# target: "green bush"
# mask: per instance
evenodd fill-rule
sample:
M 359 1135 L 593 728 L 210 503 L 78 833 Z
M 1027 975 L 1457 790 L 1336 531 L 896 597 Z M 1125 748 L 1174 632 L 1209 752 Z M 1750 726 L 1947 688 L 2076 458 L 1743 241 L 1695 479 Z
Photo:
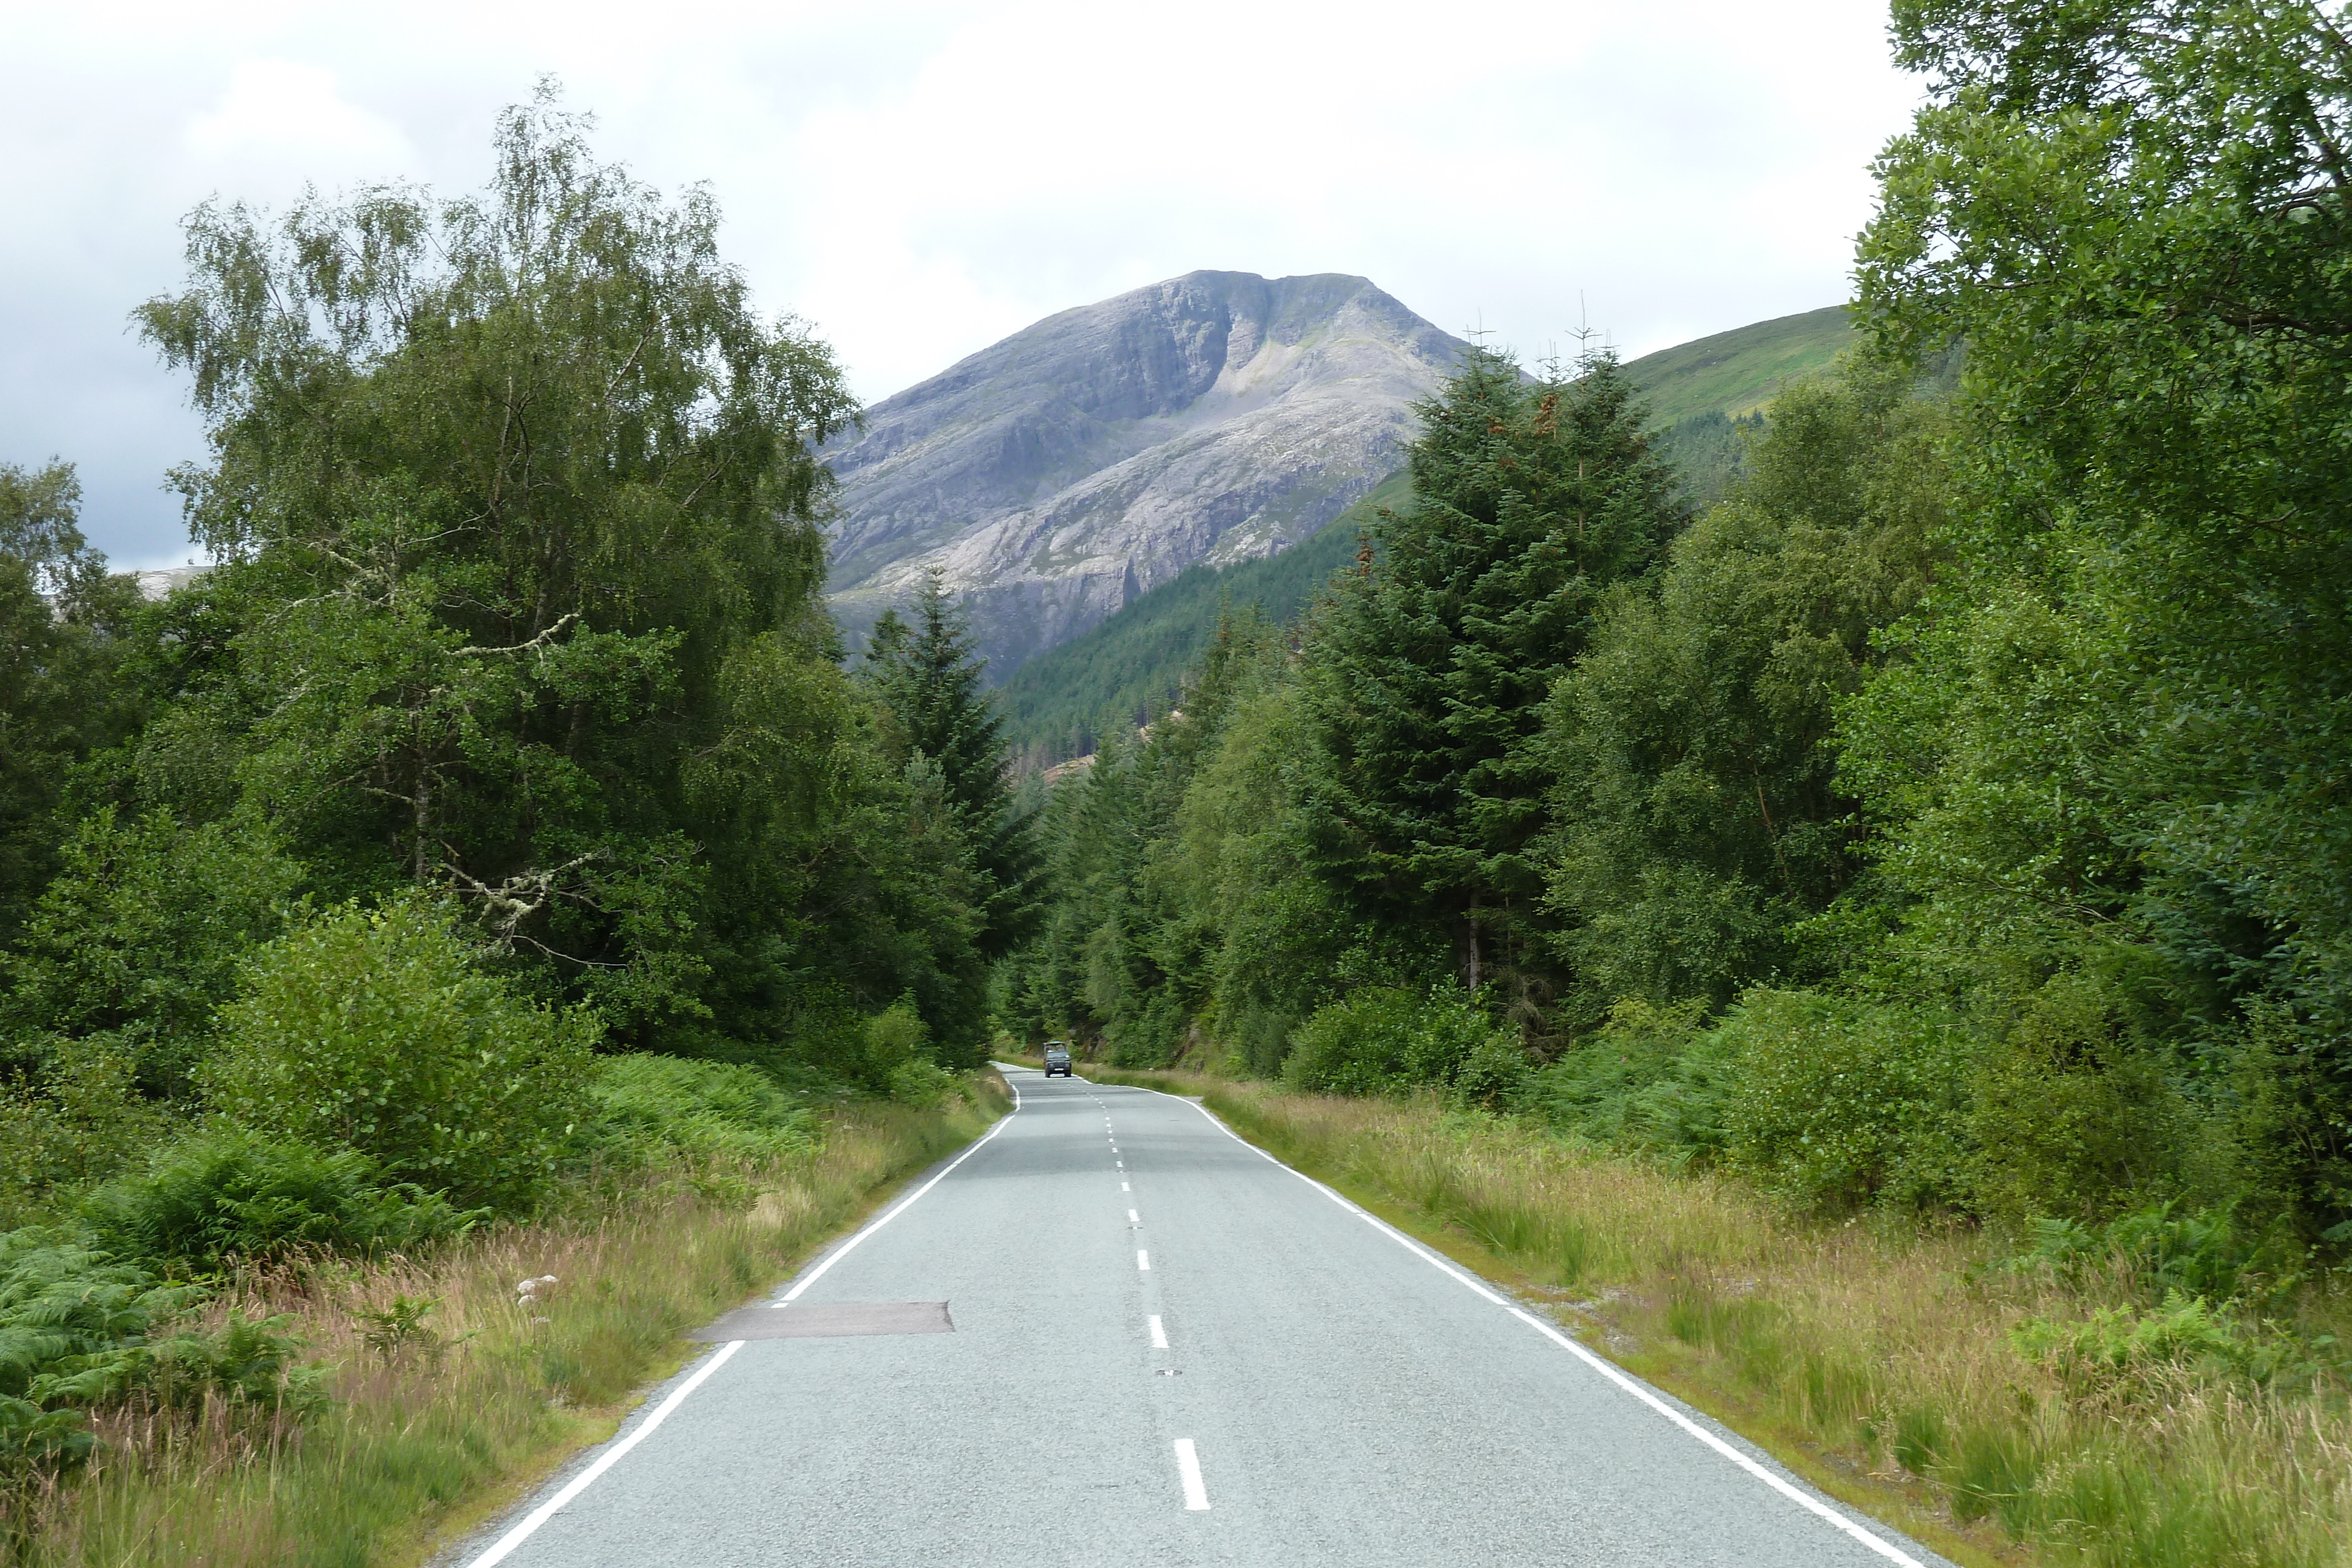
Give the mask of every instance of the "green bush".
M 456 1202 L 510 1207 L 526 1203 L 557 1163 L 568 1134 L 586 1109 L 593 1049 L 602 1024 L 585 1009 L 559 1011 L 523 1000 L 478 966 L 443 908 L 412 896 L 371 912 L 345 905 L 287 934 L 257 954 L 236 1000 L 224 1009 L 221 1043 L 202 1081 L 214 1104 L 236 1122 L 275 1136 L 355 1149 L 374 1158 L 391 1178 L 446 1193 Z
M 740 1065 L 633 1052 L 601 1060 L 588 1092 L 595 1108 L 594 1135 L 604 1147 L 647 1155 L 669 1150 L 694 1158 L 767 1159 L 812 1148 L 817 1140 L 816 1120 L 801 1101 L 759 1070 Z
M 1724 1124 L 1733 1076 L 1720 1043 L 1700 1026 L 1706 1006 L 1700 998 L 1661 1009 L 1637 998 L 1618 1001 L 1602 1029 L 1534 1076 L 1521 1098 L 1526 1108 L 1558 1127 L 1604 1145 L 1664 1155 L 1679 1163 L 1719 1158 L 1725 1145 Z
M 1469 1063 L 1477 1063 L 1474 1082 L 1466 1086 L 1474 1095 L 1489 1094 L 1503 1087 L 1506 1076 L 1515 1092 L 1518 1073 L 1506 1073 L 1503 1063 L 1519 1056 L 1516 1043 L 1501 1033 L 1471 997 L 1451 987 L 1438 987 L 1424 998 L 1400 988 L 1367 987 L 1317 1011 L 1300 1029 L 1283 1070 L 1283 1082 L 1293 1090 L 1349 1094 L 1403 1094 L 1417 1087 L 1452 1087 Z
M 2287 1347 L 2283 1342 L 2251 1332 L 2201 1298 L 2172 1290 L 2151 1310 L 2127 1306 L 2098 1309 L 2084 1320 L 2032 1319 L 2018 1325 L 2011 1336 L 2020 1354 L 2049 1364 L 2081 1393 L 2116 1389 L 2167 1366 L 2231 1372 L 2263 1379 L 2277 1371 Z
M 146 1270 L 45 1228 L 0 1232 L 0 1472 L 74 1461 L 94 1447 L 80 1409 L 141 1390 L 169 1404 L 191 1404 L 210 1394 L 305 1412 L 318 1403 L 315 1373 L 292 1365 L 293 1344 L 276 1322 L 251 1323 L 235 1320 L 215 1333 L 184 1333 L 150 1343 L 150 1330 L 199 1299 L 198 1290 L 160 1283 Z
M 1296 1091 L 1370 1095 L 1390 1092 L 1410 1083 L 1408 1055 L 1419 1004 L 1413 994 L 1398 988 L 1367 987 L 1318 1010 L 1298 1029 L 1282 1070 L 1284 1085 Z
M 194 1287 L 162 1284 L 149 1271 L 47 1228 L 31 1228 L 0 1233 L 0 1396 L 24 1397 L 37 1381 L 83 1357 L 110 1352 L 141 1339 L 153 1323 L 189 1305 L 202 1294 Z
M 2178 1293 L 2227 1304 L 2243 1303 L 2259 1309 L 2273 1303 L 2305 1280 L 2311 1254 L 2283 1220 L 2251 1228 L 2228 1207 L 2182 1211 L 2168 1201 L 2130 1211 L 2095 1227 L 2064 1217 L 2040 1217 L 2029 1225 L 2033 1242 L 2027 1250 L 1991 1266 L 1995 1271 L 2011 1274 L 2045 1273 L 2068 1285 L 2081 1286 L 2095 1273 L 2119 1275 L 2145 1302 Z
M 1453 1071 L 1448 1085 L 1449 1095 L 1457 1105 L 1501 1111 L 1517 1107 L 1522 1102 L 1533 1072 L 1525 1051 L 1506 1030 L 1489 1029 L 1464 1055 Z
M 1913 1207 L 1965 1204 L 1969 1152 L 1952 1133 L 1965 1113 L 1973 1062 L 1960 1031 L 1935 1018 L 1898 1007 L 1803 993 L 1756 989 L 1744 995 L 1716 1034 L 1732 1067 L 1725 1128 L 1732 1161 L 1768 1186 L 1806 1207 L 1843 1207 L 1881 1201 Z
M 935 1107 L 958 1089 L 960 1082 L 955 1075 L 925 1059 L 915 1059 L 903 1063 L 892 1071 L 888 1080 L 890 1098 L 899 1103 L 924 1109 Z
M 117 1252 L 202 1270 L 217 1270 L 234 1260 L 314 1247 L 369 1250 L 406 1249 L 461 1234 L 487 1215 L 488 1210 L 458 1211 L 441 1196 L 407 1183 L 387 1183 L 377 1162 L 354 1149 L 323 1151 L 232 1126 L 198 1134 L 157 1154 L 145 1171 L 113 1182 L 85 1199 L 82 1216 L 100 1243 Z
M 869 1089 L 887 1092 L 892 1073 L 906 1063 L 927 1055 L 929 1033 L 910 996 L 902 998 L 888 1008 L 867 1019 L 863 1030 L 859 1059 L 856 1063 L 856 1077 Z
M 0 956 L 0 1036 L 106 1037 L 110 1052 L 132 1061 L 143 1092 L 170 1097 L 184 1093 L 214 1033 L 215 1009 L 231 995 L 241 966 L 257 946 L 284 928 L 302 871 L 267 831 L 235 819 L 189 829 L 163 810 L 124 823 L 110 806 L 83 821 L 62 848 L 62 869 L 44 891 L 14 950 Z
M 1998 1051 L 1990 1052 L 1973 1082 L 1968 1131 L 1975 1148 L 1972 1182 L 1982 1211 L 2008 1218 L 2053 1214 L 2096 1220 L 2161 1194 L 2178 1191 L 2202 1153 L 2203 1132 L 2157 1057 L 2130 1040 L 2111 989 L 2088 975 L 2061 974 L 2032 996 Z
M 910 997 L 905 997 L 866 1022 L 857 1077 L 865 1086 L 901 1103 L 927 1108 L 935 1105 L 957 1088 L 960 1080 L 936 1063 L 929 1030 Z
M 136 1060 L 128 1052 L 112 1050 L 107 1037 L 93 1040 L 52 1041 L 43 1071 L 0 1082 L 0 1225 L 21 1213 L 51 1206 L 57 1189 L 110 1176 L 173 1125 L 167 1109 L 136 1092 Z
M 121 1343 L 108 1349 L 64 1358 L 29 1385 L 26 1401 L 48 1410 L 95 1406 L 140 1394 L 168 1408 L 193 1409 L 215 1397 L 252 1410 L 288 1412 L 300 1417 L 314 1414 L 330 1402 L 321 1385 L 326 1368 L 296 1361 L 302 1342 L 287 1331 L 291 1319 L 285 1313 L 251 1321 L 234 1312 L 219 1328 L 209 1333 L 187 1329 L 159 1339 Z

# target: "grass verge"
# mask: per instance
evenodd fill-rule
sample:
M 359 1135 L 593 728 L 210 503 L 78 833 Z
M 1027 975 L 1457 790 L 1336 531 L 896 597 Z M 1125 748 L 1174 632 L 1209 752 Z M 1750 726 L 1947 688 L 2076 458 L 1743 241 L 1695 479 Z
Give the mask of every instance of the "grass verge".
M 1197 1096 L 1240 1133 L 1535 1301 L 1586 1342 L 1738 1429 L 1832 1492 L 1912 1531 L 1960 1562 L 2085 1564 L 2104 1568 L 2318 1568 L 2352 1563 L 2352 1415 L 2339 1372 L 2322 1364 L 2232 1362 L 2179 1311 L 2134 1309 L 2123 1281 L 1996 1269 L 1996 1247 L 1970 1229 L 1924 1230 L 1907 1222 L 1824 1224 L 1789 1214 L 1734 1181 L 1580 1148 L 1533 1124 L 1417 1103 L 1293 1095 L 1256 1082 L 1087 1067 L 1087 1076 Z
M 904 1178 L 977 1135 L 1006 1108 L 1003 1084 L 990 1073 L 933 1110 L 874 1104 L 837 1112 L 820 1149 L 787 1162 L 644 1174 L 604 1184 L 572 1213 L 539 1223 L 502 1227 L 418 1258 L 314 1261 L 240 1279 L 210 1304 L 214 1316 L 283 1314 L 329 1370 L 334 1406 L 303 1428 L 247 1418 L 218 1406 L 195 1414 L 116 1412 L 100 1424 L 105 1448 L 80 1476 L 9 1494 L 1 1537 L 26 1564 L 138 1564 L 149 1568 L 373 1568 L 417 1562 L 581 1446 L 607 1436 L 646 1381 L 677 1364 L 680 1335 L 776 1281 Z M 536 1305 L 518 1304 L 518 1281 L 552 1274 L 558 1281 Z

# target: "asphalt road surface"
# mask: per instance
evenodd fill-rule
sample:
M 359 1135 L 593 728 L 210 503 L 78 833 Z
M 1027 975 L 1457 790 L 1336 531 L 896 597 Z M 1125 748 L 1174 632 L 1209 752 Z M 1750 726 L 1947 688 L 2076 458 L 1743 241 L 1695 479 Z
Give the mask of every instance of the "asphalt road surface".
M 481 1568 L 983 1565 L 1645 1565 L 1837 1568 L 1944 1563 L 1907 1539 L 1813 1492 L 1737 1437 L 1594 1357 L 1511 1300 L 1234 1137 L 1191 1101 L 1008 1069 L 1021 1104 L 987 1136 L 802 1273 L 780 1305 L 731 1313 L 719 1332 L 733 1335 L 651 1397 L 617 1434 L 452 1561 Z M 766 1337 L 796 1314 L 806 1337 Z

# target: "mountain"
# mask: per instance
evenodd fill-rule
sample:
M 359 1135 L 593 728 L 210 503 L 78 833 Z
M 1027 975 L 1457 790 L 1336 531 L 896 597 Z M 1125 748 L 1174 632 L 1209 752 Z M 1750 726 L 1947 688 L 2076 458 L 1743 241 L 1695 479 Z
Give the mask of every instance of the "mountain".
M 1225 606 L 1256 605 L 1277 622 L 1293 620 L 1339 568 L 1351 564 L 1380 508 L 1400 506 L 1411 494 L 1406 475 L 1400 470 L 1311 538 L 1279 553 L 1220 568 L 1200 562 L 1149 591 L 1093 629 L 1024 664 L 997 690 L 996 700 L 1023 763 L 1033 768 L 1089 752 L 1104 722 L 1137 725 L 1165 710 L 1181 677 L 1206 648 Z
M 1819 371 L 1852 344 L 1853 335 L 1847 307 L 1832 307 L 1762 321 L 1674 346 L 1627 362 L 1625 371 L 1645 394 L 1654 425 L 1666 429 L 1695 417 L 1714 414 L 1736 418 L 1759 411 L 1789 382 Z
M 1322 533 L 1273 557 L 1224 568 L 1199 564 L 1146 592 L 1098 624 L 1018 668 L 998 692 L 1008 736 L 1029 767 L 1055 762 L 1090 751 L 1102 723 L 1136 724 L 1171 702 L 1181 676 L 1210 640 L 1223 605 L 1256 604 L 1278 621 L 1292 619 L 1335 570 L 1353 560 L 1360 527 L 1369 527 L 1380 507 L 1399 507 L 1411 494 L 1401 471 L 1370 493 Z M 1760 408 L 1787 383 L 1823 369 L 1852 342 L 1845 308 L 1833 307 L 1719 333 L 1629 361 L 1625 371 L 1647 397 L 1661 448 L 1683 470 L 1695 506 L 1712 502 L 1738 471 L 1745 432 L 1760 423 Z
M 1222 565 L 1270 555 L 1313 534 L 1398 469 L 1414 428 L 1410 405 L 1441 386 L 1464 346 L 1362 277 L 1328 274 L 1268 279 L 1250 273 L 1200 271 L 1048 318 L 868 410 L 864 427 L 823 452 L 840 483 L 827 598 L 854 639 L 937 567 L 970 608 L 980 646 L 998 680 L 1199 562 Z
M 1661 350 L 1629 362 L 1624 369 L 1647 398 L 1661 449 L 1683 472 L 1692 503 L 1701 507 L 1717 500 L 1740 470 L 1745 434 L 1761 423 L 1761 408 L 1790 382 L 1818 371 L 1851 345 L 1853 335 L 1847 308 L 1840 306 L 1759 322 Z

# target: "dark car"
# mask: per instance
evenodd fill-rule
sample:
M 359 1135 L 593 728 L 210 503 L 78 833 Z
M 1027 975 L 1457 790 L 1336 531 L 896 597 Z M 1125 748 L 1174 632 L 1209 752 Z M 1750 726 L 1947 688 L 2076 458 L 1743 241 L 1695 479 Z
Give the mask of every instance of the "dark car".
M 1072 1058 L 1068 1051 L 1059 1041 L 1047 1041 L 1044 1050 L 1045 1072 L 1046 1076 L 1061 1075 L 1066 1077 L 1073 1076 Z

